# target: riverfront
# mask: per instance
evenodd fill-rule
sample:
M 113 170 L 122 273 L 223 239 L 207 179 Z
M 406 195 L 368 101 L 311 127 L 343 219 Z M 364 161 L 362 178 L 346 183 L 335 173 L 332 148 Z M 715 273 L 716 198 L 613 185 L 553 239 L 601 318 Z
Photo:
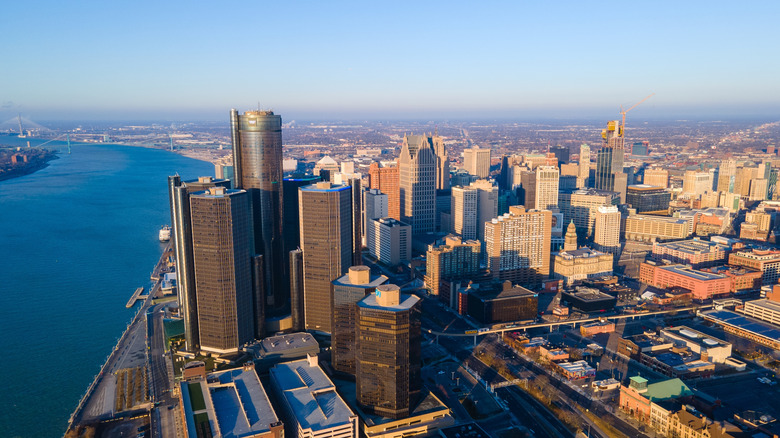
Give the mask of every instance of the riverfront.
M 160 150 L 105 144 L 78 144 L 43 169 L 31 174 L 0 182 L 0 257 L 4 281 L 0 285 L 0 346 L 5 354 L 5 368 L 9 376 L 3 392 L 11 396 L 0 399 L 0 429 L 9 437 L 62 436 L 70 415 L 136 311 L 124 306 L 136 287 L 149 287 L 149 275 L 164 246 L 157 239 L 158 227 L 169 222 L 166 176 L 179 172 L 184 179 L 213 174 L 213 165 Z M 48 146 L 64 148 L 64 144 L 55 143 Z

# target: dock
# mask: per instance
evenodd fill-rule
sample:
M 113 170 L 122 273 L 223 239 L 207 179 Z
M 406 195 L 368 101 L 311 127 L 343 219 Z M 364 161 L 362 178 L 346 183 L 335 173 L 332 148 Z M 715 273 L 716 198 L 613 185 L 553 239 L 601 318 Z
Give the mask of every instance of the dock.
M 141 300 L 145 299 L 148 296 L 142 296 L 143 290 L 144 292 L 144 287 L 140 287 L 135 290 L 135 291 L 126 305 L 126 308 L 130 308 L 134 305 L 136 301 L 140 299 Z

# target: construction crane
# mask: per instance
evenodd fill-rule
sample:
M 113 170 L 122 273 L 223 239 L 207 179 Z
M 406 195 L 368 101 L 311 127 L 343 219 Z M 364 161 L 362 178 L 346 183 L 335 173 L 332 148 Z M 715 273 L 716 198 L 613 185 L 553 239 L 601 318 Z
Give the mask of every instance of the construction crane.
M 621 132 L 619 134 L 620 137 L 624 137 L 625 131 L 625 125 L 626 113 L 627 113 L 638 106 L 645 101 L 652 97 L 656 93 L 652 93 L 643 99 L 626 110 L 623 109 L 622 104 L 620 107 L 620 112 L 622 119 L 620 128 Z

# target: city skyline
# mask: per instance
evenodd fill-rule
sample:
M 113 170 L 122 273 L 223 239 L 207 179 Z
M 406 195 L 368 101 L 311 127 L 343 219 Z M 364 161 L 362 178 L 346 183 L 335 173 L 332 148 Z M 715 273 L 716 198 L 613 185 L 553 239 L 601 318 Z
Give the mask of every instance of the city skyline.
M 168 3 L 164 5 L 100 8 L 89 5 L 45 2 L 34 9 L 22 3 L 8 5 L 1 22 L 6 32 L 7 63 L 0 92 L 0 119 L 21 113 L 35 120 L 78 119 L 106 120 L 135 119 L 221 120 L 227 108 L 265 108 L 287 115 L 287 120 L 314 118 L 584 118 L 613 118 L 620 105 L 631 105 L 652 91 L 657 95 L 642 106 L 643 118 L 736 117 L 766 117 L 780 111 L 780 87 L 773 79 L 780 70 L 780 61 L 767 55 L 780 35 L 770 20 L 777 15 L 778 5 L 766 2 L 747 8 L 732 3 L 627 5 L 615 12 L 606 4 L 569 3 L 552 11 L 543 5 L 493 3 L 475 9 L 464 3 L 409 4 L 396 8 L 377 5 L 330 3 L 244 5 L 241 13 L 198 4 Z M 248 45 L 259 48 L 255 57 L 244 57 Z M 259 24 L 265 39 L 249 38 Z

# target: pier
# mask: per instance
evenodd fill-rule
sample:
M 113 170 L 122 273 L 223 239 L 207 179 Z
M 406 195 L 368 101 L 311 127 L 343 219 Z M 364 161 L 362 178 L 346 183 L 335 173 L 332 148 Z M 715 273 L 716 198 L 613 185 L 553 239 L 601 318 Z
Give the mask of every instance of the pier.
M 130 308 L 134 305 L 137 300 L 142 300 L 146 299 L 149 295 L 140 295 L 144 292 L 144 287 L 140 287 L 135 290 L 135 291 L 129 300 L 126 305 L 126 308 Z

